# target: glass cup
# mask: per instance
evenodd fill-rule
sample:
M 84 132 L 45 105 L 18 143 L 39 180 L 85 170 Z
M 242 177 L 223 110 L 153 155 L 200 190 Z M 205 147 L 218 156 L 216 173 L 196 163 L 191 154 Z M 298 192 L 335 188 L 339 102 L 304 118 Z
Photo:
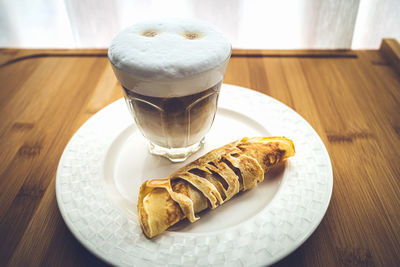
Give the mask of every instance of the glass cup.
M 216 113 L 219 93 L 231 53 L 230 47 L 229 54 L 223 62 L 199 73 L 183 77 L 169 77 L 162 79 L 150 75 L 145 76 L 132 70 L 128 71 L 118 67 L 108 55 L 115 74 L 123 89 L 127 105 L 138 127 L 143 135 L 149 142 L 149 149 L 150 153 L 163 156 L 174 162 L 184 161 L 189 155 L 200 149 L 204 142 L 205 136 L 211 127 Z M 144 34 L 150 38 L 154 36 L 145 32 Z M 163 95 L 158 94 L 163 91 Z
M 188 78 L 165 81 L 151 80 L 147 80 L 136 77 L 134 74 L 124 72 L 112 65 L 117 78 L 120 82 L 123 89 L 126 102 L 129 109 L 138 127 L 143 135 L 149 142 L 149 149 L 150 153 L 163 156 L 174 162 L 179 162 L 183 161 L 191 154 L 200 149 L 204 142 L 205 136 L 213 124 L 217 109 L 218 98 L 220 89 L 229 59 L 229 57 L 223 64 L 209 71 Z M 197 89 L 195 94 L 184 95 L 177 97 L 157 97 L 144 95 L 137 92 L 133 89 L 123 85 L 128 84 L 137 86 L 166 87 L 170 88 L 187 86 L 193 83 L 202 85 L 201 90 Z

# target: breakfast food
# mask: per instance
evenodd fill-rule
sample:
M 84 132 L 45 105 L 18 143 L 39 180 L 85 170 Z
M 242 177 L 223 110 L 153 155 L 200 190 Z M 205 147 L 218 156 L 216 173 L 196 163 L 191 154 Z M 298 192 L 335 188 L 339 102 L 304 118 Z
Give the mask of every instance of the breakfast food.
M 138 218 L 143 231 L 147 237 L 151 238 L 161 233 L 182 219 L 187 218 L 191 223 L 199 219 L 197 213 L 208 208 L 213 209 L 227 201 L 240 192 L 253 188 L 260 182 L 264 181 L 264 175 L 268 170 L 277 166 L 288 158 L 295 154 L 295 149 L 292 141 L 284 137 L 255 137 L 253 138 L 243 138 L 211 151 L 194 161 L 179 169 L 169 176 L 163 179 L 153 179 L 145 181 L 139 190 L 138 209 Z

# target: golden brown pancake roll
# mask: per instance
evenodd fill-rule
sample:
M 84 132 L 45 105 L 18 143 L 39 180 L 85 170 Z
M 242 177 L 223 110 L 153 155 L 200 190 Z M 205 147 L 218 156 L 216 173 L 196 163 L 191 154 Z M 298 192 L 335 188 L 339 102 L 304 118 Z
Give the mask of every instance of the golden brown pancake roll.
M 288 158 L 295 154 L 295 149 L 292 141 L 284 137 L 256 137 L 252 138 L 244 138 L 211 151 L 194 161 L 179 169 L 169 176 L 162 179 L 153 179 L 145 181 L 140 189 L 138 203 L 138 215 L 139 221 L 145 235 L 150 238 L 154 237 L 186 217 L 190 222 L 194 222 L 200 218 L 196 214 L 208 208 L 214 209 L 230 199 L 241 191 L 251 189 L 264 180 L 264 174 L 271 168 L 275 167 Z

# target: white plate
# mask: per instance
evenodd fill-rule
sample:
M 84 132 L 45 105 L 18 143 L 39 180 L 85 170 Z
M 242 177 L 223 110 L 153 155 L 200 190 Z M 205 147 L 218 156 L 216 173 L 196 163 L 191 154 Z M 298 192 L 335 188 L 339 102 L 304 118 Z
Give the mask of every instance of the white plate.
M 60 211 L 69 229 L 86 248 L 108 263 L 125 266 L 176 265 L 254 266 L 272 264 L 294 251 L 312 234 L 322 219 L 329 204 L 333 183 L 331 163 L 326 149 L 318 135 L 306 121 L 294 111 L 280 102 L 264 94 L 236 86 L 223 84 L 220 95 L 219 106 L 214 124 L 206 139 L 206 146 L 183 163 L 172 163 L 163 158 L 151 155 L 147 151 L 146 143 L 134 123 L 122 99 L 111 104 L 100 111 L 87 121 L 70 140 L 59 162 L 56 181 L 56 194 Z M 185 221 L 150 241 L 143 235 L 136 216 L 137 193 L 143 180 L 166 177 L 174 170 L 212 149 L 245 136 L 285 136 L 293 140 L 296 148 L 296 155 L 288 160 L 286 166 L 267 176 L 264 182 L 254 189 L 243 193 L 214 210 L 200 213 L 200 220 L 192 224 Z

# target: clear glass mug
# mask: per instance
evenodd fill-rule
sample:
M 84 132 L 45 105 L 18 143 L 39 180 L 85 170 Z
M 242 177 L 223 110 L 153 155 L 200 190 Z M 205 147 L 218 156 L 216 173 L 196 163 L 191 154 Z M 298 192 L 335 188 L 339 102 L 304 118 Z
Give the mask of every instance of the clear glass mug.
M 216 114 L 219 92 L 226 70 L 230 56 L 230 52 L 228 58 L 220 65 L 212 69 L 190 77 L 164 80 L 159 80 L 145 79 L 119 69 L 111 62 L 114 72 L 122 87 L 127 105 L 138 127 L 143 135 L 149 142 L 149 149 L 150 153 L 163 156 L 174 162 L 180 162 L 185 160 L 190 155 L 200 149 L 203 144 L 205 136 L 212 126 Z M 157 96 L 152 96 L 151 90 L 161 90 L 175 92 L 180 92 L 178 96 L 174 95 L 161 97 Z M 185 91 L 192 92 L 185 95 Z M 143 94 L 143 92 L 149 92 L 149 94 Z

